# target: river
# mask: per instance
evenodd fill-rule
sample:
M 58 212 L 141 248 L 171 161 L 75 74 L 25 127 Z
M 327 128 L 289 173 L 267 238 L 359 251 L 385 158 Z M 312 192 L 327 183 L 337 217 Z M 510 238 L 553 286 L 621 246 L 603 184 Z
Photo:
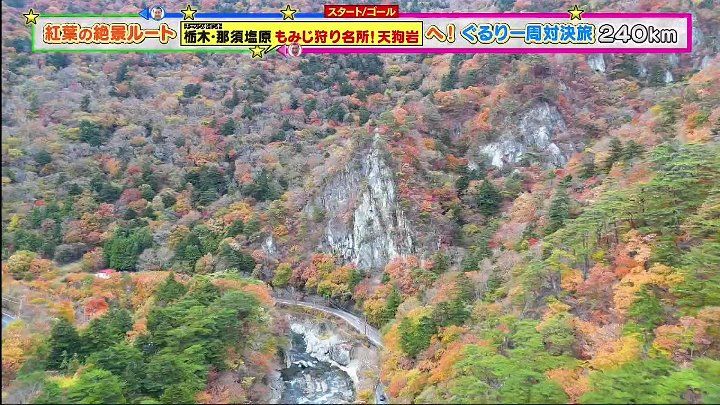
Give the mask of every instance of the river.
M 353 385 L 353 381 L 347 373 L 329 362 L 319 360 L 308 353 L 304 335 L 296 332 L 291 332 L 291 345 L 285 354 L 287 367 L 280 372 L 284 385 L 284 389 L 279 403 L 288 404 L 305 404 L 352 403 L 355 399 L 355 391 Z
M 4 313 L 2 313 L 2 328 L 4 329 L 6 325 L 15 319 L 15 318 L 11 316 Z

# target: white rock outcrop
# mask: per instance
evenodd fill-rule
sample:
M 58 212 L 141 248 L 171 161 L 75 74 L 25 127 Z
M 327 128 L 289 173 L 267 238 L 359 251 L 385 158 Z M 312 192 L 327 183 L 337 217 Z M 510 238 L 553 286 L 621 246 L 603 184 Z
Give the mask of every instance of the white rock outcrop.
M 261 247 L 264 253 L 268 256 L 273 258 L 277 258 L 278 256 L 278 252 L 272 235 L 270 235 L 263 242 Z
M 509 130 L 502 133 L 498 140 L 482 147 L 480 153 L 486 155 L 492 165 L 501 168 L 515 165 L 522 159 L 525 154 L 533 154 L 546 166 L 562 167 L 567 163 L 569 156 L 568 147 L 561 148 L 555 140 L 556 136 L 567 129 L 564 121 L 556 107 L 546 102 L 540 102 L 523 114 L 516 125 L 516 130 Z
M 349 375 L 356 386 L 359 384 L 358 370 L 361 364 L 359 359 L 353 358 L 352 354 L 353 344 L 341 335 L 328 330 L 322 330 L 321 326 L 308 322 L 295 321 L 290 325 L 292 332 L 303 335 L 306 345 L 306 352 L 316 359 L 322 361 L 327 362 L 339 368 Z
M 371 146 L 364 155 L 348 163 L 344 170 L 333 178 L 305 207 L 306 213 L 310 219 L 316 210 L 322 210 L 325 218 L 325 227 L 319 249 L 333 254 L 346 263 L 352 263 L 363 269 L 380 270 L 393 258 L 413 253 L 413 237 L 410 225 L 403 211 L 398 204 L 396 186 L 393 173 L 383 157 L 380 138 L 377 134 Z
M 691 12 L 692 16 L 692 40 L 693 52 L 695 52 L 695 48 L 700 46 L 704 40 L 704 36 L 703 32 L 700 27 L 696 14 L 693 12 Z
M 606 66 L 603 54 L 590 54 L 587 58 L 587 62 L 591 69 L 597 72 L 604 73 L 606 72 Z
M 668 70 L 666 70 L 665 73 L 664 77 L 664 81 L 666 84 L 669 83 L 673 82 L 674 79 L 672 73 Z

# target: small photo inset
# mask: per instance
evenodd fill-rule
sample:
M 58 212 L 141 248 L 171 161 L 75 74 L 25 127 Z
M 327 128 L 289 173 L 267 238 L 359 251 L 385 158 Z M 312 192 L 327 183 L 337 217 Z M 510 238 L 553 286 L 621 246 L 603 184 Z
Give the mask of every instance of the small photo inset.
M 159 21 L 163 19 L 165 15 L 165 13 L 164 9 L 160 6 L 155 6 L 150 9 L 150 15 L 153 20 Z
M 292 44 L 288 46 L 288 54 L 293 57 L 299 57 L 302 53 L 302 46 L 297 43 L 292 43 Z

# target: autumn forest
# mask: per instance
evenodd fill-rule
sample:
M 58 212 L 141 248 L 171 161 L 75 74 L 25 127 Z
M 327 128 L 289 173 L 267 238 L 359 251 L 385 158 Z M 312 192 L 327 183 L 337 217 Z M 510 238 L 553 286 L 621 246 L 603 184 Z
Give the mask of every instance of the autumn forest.
M 720 403 L 720 8 L 714 0 L 592 0 L 583 5 L 593 11 L 690 11 L 693 15 L 693 52 L 681 54 L 608 54 L 304 55 L 296 59 L 270 55 L 261 60 L 227 53 L 117 54 L 30 53 L 29 30 L 18 16 L 30 6 L 42 12 L 136 12 L 145 5 L 112 0 L 91 1 L 3 0 L 2 80 L 2 403 L 265 403 L 272 396 L 267 376 L 280 368 L 279 350 L 288 344 L 289 328 L 274 298 L 291 293 L 320 298 L 362 318 L 379 330 L 383 340 L 377 378 L 391 403 Z M 402 0 L 399 7 L 419 11 L 564 11 L 575 2 Z M 286 5 L 280 1 L 204 0 L 195 5 L 204 10 L 276 11 Z M 374 403 L 374 393 L 359 388 L 357 402 Z M 305 0 L 292 5 L 308 12 L 320 6 Z M 164 7 L 179 11 L 187 2 L 168 1 Z

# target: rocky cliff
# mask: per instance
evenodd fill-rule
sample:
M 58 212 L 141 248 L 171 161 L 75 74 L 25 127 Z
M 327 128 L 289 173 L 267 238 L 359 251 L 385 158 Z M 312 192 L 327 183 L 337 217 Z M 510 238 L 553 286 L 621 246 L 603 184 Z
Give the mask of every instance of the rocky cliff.
M 556 107 L 542 101 L 527 110 L 517 121 L 517 125 L 510 125 L 508 130 L 504 131 L 497 141 L 484 145 L 479 152 L 487 157 L 492 165 L 500 168 L 515 165 L 528 158 L 536 160 L 548 167 L 562 167 L 567 161 L 572 150 L 572 146 L 563 144 L 557 140 L 558 135 L 566 131 L 566 124 Z
M 392 171 L 383 157 L 383 151 L 380 137 L 376 134 L 371 145 L 354 159 L 337 175 L 328 182 L 321 190 L 305 207 L 305 212 L 310 216 L 319 211 L 325 216 L 324 229 L 318 249 L 332 253 L 346 263 L 352 263 L 363 269 L 380 270 L 394 257 L 413 253 L 413 238 L 410 224 L 398 203 L 396 187 Z

